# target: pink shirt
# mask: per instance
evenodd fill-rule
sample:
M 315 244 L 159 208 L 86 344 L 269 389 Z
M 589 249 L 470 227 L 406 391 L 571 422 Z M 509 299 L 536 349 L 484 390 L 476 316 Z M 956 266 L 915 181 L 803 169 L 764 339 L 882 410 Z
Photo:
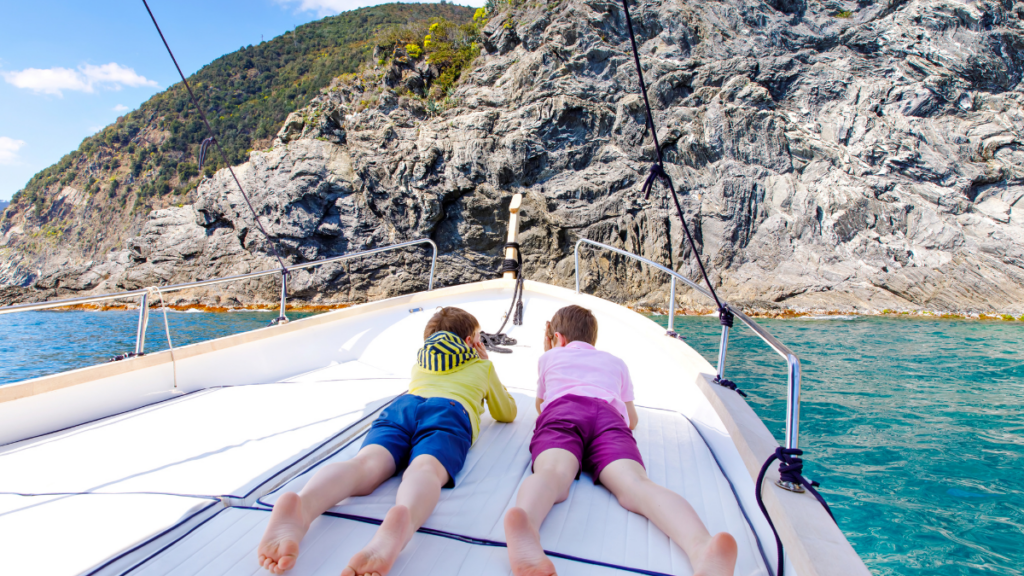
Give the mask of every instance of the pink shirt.
M 573 395 L 596 398 L 606 401 L 620 413 L 628 426 L 629 418 L 625 403 L 634 401 L 633 387 L 626 364 L 620 359 L 609 353 L 597 350 L 589 344 L 581 341 L 572 341 L 564 347 L 552 349 L 541 355 L 538 366 L 538 375 L 537 397 L 542 399 L 541 410 L 552 401 L 566 395 Z

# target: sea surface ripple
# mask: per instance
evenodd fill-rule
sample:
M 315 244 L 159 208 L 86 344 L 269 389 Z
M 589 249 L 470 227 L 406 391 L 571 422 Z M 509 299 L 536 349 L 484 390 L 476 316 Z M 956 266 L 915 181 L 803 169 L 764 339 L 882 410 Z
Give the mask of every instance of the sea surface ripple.
M 821 489 L 849 540 L 875 575 L 1024 574 L 1024 323 L 858 317 L 841 319 L 758 320 L 800 357 L 803 374 L 800 445 L 805 451 L 805 475 L 822 483 Z M 741 326 L 732 331 L 725 374 L 749 395 L 748 401 L 780 442 L 784 438 L 787 384 L 785 362 L 750 331 Z M 685 317 L 676 319 L 676 331 L 686 336 L 688 343 L 716 365 L 720 327 L 716 317 Z M 665 326 L 665 316 L 652 317 Z
M 1024 364 L 1024 323 L 854 317 L 759 321 L 800 356 L 803 373 L 800 446 L 805 449 L 805 476 L 822 481 L 822 489 L 852 545 L 875 575 L 1024 574 Z M 0 316 L 0 385 L 99 363 L 134 348 L 136 312 L 35 312 Z M 726 374 L 749 394 L 748 401 L 778 440 L 784 438 L 786 372 L 783 360 L 738 323 L 730 340 Z M 270 312 L 204 313 L 167 313 L 175 347 L 266 326 L 277 314 Z M 675 329 L 713 364 L 717 361 L 719 322 L 713 317 L 677 317 Z M 147 334 L 148 352 L 167 348 L 162 314 L 153 310 Z M 665 326 L 665 316 L 651 318 Z

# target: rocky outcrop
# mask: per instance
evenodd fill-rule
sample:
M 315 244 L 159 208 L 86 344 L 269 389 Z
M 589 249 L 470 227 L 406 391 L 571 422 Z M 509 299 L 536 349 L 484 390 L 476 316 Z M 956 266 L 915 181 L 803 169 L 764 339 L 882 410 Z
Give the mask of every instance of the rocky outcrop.
M 866 311 L 885 309 L 1024 313 L 1024 96 L 1019 87 L 1024 74 L 1024 4 L 991 1 L 787 2 L 641 2 L 632 15 L 667 165 L 704 261 L 724 297 L 747 306 Z M 285 123 L 272 150 L 254 153 L 236 170 L 267 230 L 289 262 L 303 262 L 417 238 L 430 237 L 440 245 L 439 285 L 493 277 L 502 253 L 509 197 L 524 193 L 521 242 L 529 278 L 566 286 L 573 285 L 573 245 L 584 237 L 624 248 L 698 277 L 697 266 L 663 188 L 646 200 L 638 193 L 653 155 L 620 4 L 606 0 L 567 0 L 495 15 L 484 32 L 483 54 L 444 104 L 399 95 L 418 80 L 410 69 L 371 69 L 359 79 L 338 83 Z M 275 259 L 226 170 L 201 183 L 190 204 L 152 212 L 140 236 L 102 262 L 64 263 L 42 272 L 38 287 L 112 291 L 273 268 Z M 291 294 L 308 301 L 358 301 L 424 288 L 429 261 L 424 250 L 411 250 L 299 272 L 290 281 Z M 624 302 L 664 305 L 667 278 L 605 252 L 585 257 L 583 283 L 589 291 Z M 187 296 L 225 303 L 275 299 L 276 279 Z M 704 303 L 684 291 L 680 302 Z

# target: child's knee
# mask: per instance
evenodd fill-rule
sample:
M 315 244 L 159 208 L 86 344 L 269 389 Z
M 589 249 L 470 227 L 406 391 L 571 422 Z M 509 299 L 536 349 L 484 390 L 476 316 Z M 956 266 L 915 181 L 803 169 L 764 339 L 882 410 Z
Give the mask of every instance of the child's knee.
M 378 446 L 374 446 L 380 450 L 363 450 L 354 458 L 350 461 L 350 465 L 354 466 L 357 473 L 364 477 L 387 477 L 393 474 L 395 470 L 395 464 L 394 459 L 388 451 Z
M 446 483 L 448 479 L 448 475 L 447 471 L 441 463 L 435 457 L 422 455 L 413 459 L 408 466 L 403 476 L 408 475 L 422 475 L 435 477 L 442 485 Z
M 615 495 L 620 505 L 625 509 L 631 512 L 642 514 L 642 499 L 644 494 L 649 493 L 652 487 L 648 485 L 652 481 L 645 479 L 637 478 L 626 482 L 616 491 Z
M 551 455 L 555 457 L 546 457 L 548 453 L 543 453 L 535 461 L 533 465 L 533 470 L 535 474 L 539 474 L 553 478 L 557 478 L 561 479 L 567 477 L 574 479 L 579 469 L 579 463 L 577 459 L 569 453 L 562 451 L 563 453 Z
M 640 513 L 639 499 L 636 497 L 638 496 L 631 491 L 623 491 L 616 495 L 619 505 L 623 508 L 631 512 Z

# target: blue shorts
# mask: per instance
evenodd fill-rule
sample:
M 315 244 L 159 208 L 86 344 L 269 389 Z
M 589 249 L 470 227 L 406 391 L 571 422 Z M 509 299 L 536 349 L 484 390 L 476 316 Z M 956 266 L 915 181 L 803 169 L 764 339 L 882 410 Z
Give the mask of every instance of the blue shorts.
M 363 443 L 363 447 L 374 444 L 382 446 L 390 452 L 396 464 L 396 473 L 405 469 L 417 456 L 428 454 L 436 458 L 448 472 L 449 478 L 445 488 L 455 487 L 454 479 L 464 465 L 472 440 L 472 425 L 468 414 L 460 402 L 444 398 L 424 398 L 416 395 L 406 394 L 398 398 L 375 419 Z

